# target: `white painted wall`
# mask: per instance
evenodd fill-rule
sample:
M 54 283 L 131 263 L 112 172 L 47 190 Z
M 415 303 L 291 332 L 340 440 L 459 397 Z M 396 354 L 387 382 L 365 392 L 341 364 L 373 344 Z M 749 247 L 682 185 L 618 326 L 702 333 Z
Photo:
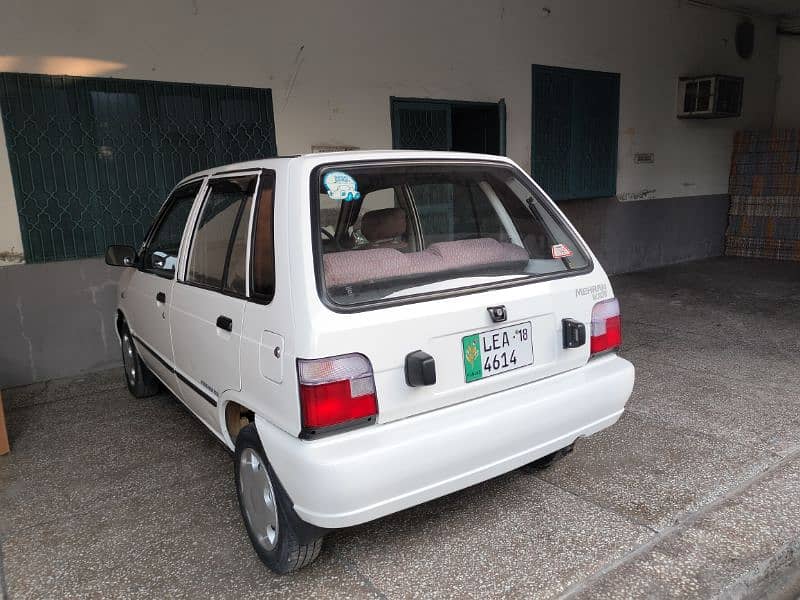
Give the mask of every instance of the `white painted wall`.
M 0 118 L 0 266 L 19 263 L 23 261 L 23 253 L 19 221 L 13 188 L 10 168 L 2 120 Z
M 748 62 L 737 58 L 733 43 L 736 14 L 690 6 L 679 0 L 499 0 L 475 2 L 456 0 L 271 0 L 141 0 L 134 2 L 99 0 L 4 0 L 0 25 L 0 70 L 103 76 L 269 87 L 273 90 L 278 149 L 282 154 L 308 152 L 313 144 L 349 144 L 364 148 L 391 147 L 389 96 L 401 96 L 490 101 L 506 98 L 508 109 L 508 155 L 530 169 L 531 63 L 621 72 L 621 95 L 618 194 L 623 197 L 649 190 L 651 198 L 726 193 L 733 130 L 769 126 L 773 120 L 778 47 L 773 20 L 756 19 L 756 53 Z M 717 72 L 745 76 L 744 117 L 715 121 L 682 121 L 675 119 L 675 88 L 678 75 Z M 6 151 L 3 145 L 0 149 L 0 252 L 20 245 Z M 655 152 L 655 165 L 633 165 L 633 152 Z
M 775 127 L 780 128 L 800 128 L 800 37 L 796 36 L 783 35 L 779 36 L 778 89 L 776 100 Z

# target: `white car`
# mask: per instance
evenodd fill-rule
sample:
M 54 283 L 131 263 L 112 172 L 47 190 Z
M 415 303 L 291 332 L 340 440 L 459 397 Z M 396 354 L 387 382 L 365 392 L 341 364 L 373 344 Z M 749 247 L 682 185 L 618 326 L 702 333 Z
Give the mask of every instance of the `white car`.
M 634 386 L 634 367 L 616 354 L 621 342 L 620 312 L 607 275 L 566 218 L 534 181 L 509 159 L 495 156 L 419 151 L 360 151 L 261 160 L 207 170 L 184 179 L 171 193 L 138 251 L 121 245 L 108 248 L 106 262 L 127 267 L 120 278 L 117 322 L 128 388 L 135 397 L 151 396 L 163 383 L 234 453 L 235 481 L 244 522 L 256 552 L 271 569 L 282 574 L 306 565 L 317 557 L 325 531 L 366 522 L 470 486 L 544 457 L 559 457 L 577 441 L 617 422 Z

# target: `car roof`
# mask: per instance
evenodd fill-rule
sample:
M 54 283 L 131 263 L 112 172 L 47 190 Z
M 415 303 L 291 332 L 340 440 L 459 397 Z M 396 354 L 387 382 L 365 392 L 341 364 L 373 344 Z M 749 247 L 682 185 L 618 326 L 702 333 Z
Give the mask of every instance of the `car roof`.
M 416 150 L 355 150 L 351 151 L 316 153 L 260 159 L 230 164 L 217 167 L 194 173 L 184 178 L 178 185 L 201 177 L 258 169 L 274 169 L 287 166 L 291 163 L 304 163 L 310 167 L 325 163 L 370 160 L 407 160 L 411 159 L 426 160 L 456 160 L 485 161 L 514 163 L 505 156 L 460 152 Z

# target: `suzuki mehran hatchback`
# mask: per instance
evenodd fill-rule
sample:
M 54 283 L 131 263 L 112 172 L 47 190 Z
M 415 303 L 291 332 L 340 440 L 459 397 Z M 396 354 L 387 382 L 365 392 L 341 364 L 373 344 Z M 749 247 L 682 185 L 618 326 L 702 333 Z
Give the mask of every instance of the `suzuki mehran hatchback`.
M 139 249 L 110 246 L 106 262 L 127 267 L 120 278 L 117 322 L 127 385 L 136 398 L 156 393 L 159 381 L 187 406 L 234 454 L 235 483 L 245 526 L 257 554 L 273 571 L 284 573 L 308 564 L 317 556 L 325 531 L 369 521 L 461 489 L 545 457 L 562 455 L 576 440 L 612 425 L 620 416 L 634 384 L 634 367 L 615 353 L 621 342 L 620 310 L 606 274 L 565 217 L 535 182 L 509 159 L 494 156 L 418 151 L 364 151 L 261 160 L 208 170 L 186 178 L 172 191 Z

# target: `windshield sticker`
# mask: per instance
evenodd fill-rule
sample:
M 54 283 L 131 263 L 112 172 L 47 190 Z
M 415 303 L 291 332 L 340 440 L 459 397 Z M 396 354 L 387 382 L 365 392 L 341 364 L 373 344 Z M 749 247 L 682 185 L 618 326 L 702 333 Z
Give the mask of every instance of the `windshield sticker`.
M 556 244 L 551 247 L 552 258 L 556 259 L 560 259 L 570 257 L 574 254 L 565 244 Z
M 361 195 L 357 188 L 357 184 L 354 178 L 344 172 L 336 171 L 326 173 L 323 179 L 323 183 L 330 198 L 334 200 L 351 201 L 360 199 Z

